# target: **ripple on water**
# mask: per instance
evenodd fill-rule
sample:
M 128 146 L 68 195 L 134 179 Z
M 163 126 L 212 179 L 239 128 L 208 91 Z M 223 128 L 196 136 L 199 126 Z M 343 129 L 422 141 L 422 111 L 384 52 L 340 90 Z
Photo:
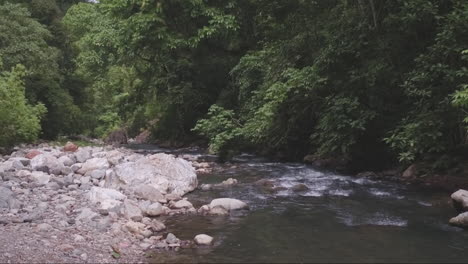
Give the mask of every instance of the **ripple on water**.
M 367 217 L 360 217 L 358 218 L 350 214 L 342 215 L 339 218 L 345 225 L 350 226 L 374 225 L 377 226 L 388 226 L 407 227 L 408 221 L 400 217 L 388 215 L 383 213 L 377 213 Z

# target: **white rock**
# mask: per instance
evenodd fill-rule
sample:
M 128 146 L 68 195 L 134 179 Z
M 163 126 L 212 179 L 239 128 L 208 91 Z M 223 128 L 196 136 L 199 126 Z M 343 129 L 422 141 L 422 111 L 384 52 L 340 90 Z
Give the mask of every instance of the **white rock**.
M 88 198 L 92 204 L 99 204 L 98 209 L 102 212 L 117 211 L 121 205 L 122 201 L 126 199 L 125 195 L 116 190 L 104 188 L 96 187 L 92 187 L 88 194 Z
M 137 186 L 134 190 L 135 195 L 140 198 L 154 202 L 158 202 L 160 200 L 164 198 L 164 197 L 159 190 L 151 186 L 146 185 L 142 184 L 142 185 Z
M 50 175 L 41 171 L 33 171 L 30 176 L 30 179 L 35 183 L 40 186 L 45 185 L 50 182 Z
M 138 222 L 131 221 L 130 219 L 124 226 L 126 229 L 128 231 L 135 234 L 141 234 L 146 228 L 147 227 L 143 224 Z
M 37 227 L 37 230 L 41 232 L 45 232 L 49 231 L 53 229 L 52 226 L 46 223 L 41 223 L 43 224 L 39 224 Z
M 114 165 L 114 166 L 119 164 L 120 163 L 124 160 L 124 154 L 121 152 L 117 150 L 113 150 L 108 152 L 107 152 L 105 156 L 108 160 L 110 164 Z
M 16 176 L 20 178 L 26 178 L 30 177 L 31 173 L 30 171 L 26 170 L 21 170 L 16 172 Z
M 98 218 L 99 216 L 98 214 L 93 211 L 89 208 L 84 208 L 80 211 L 82 212 L 75 218 L 76 222 L 83 223 L 90 222 Z
M 76 158 L 77 162 L 82 163 L 83 163 L 89 159 L 91 158 L 91 151 L 87 148 L 79 148 L 74 154 Z
M 73 161 L 70 157 L 66 156 L 62 156 L 58 158 L 58 161 L 62 163 L 65 166 L 69 167 L 73 165 L 74 163 L 75 165 L 75 161 Z
M 143 217 L 142 212 L 137 203 L 134 201 L 127 199 L 126 199 L 123 204 L 124 215 L 127 219 L 138 222 L 142 220 Z
M 185 200 L 181 200 L 176 202 L 175 202 L 171 207 L 175 209 L 184 209 L 182 208 L 188 209 L 193 208 L 192 202 L 191 204 L 189 201 Z
M 88 160 L 87 160 L 78 171 L 79 174 L 85 175 L 87 172 L 95 170 L 104 170 L 104 171 L 110 167 L 110 165 L 106 158 L 93 158 Z
M 142 157 L 133 162 L 127 162 L 120 164 L 115 167 L 115 174 L 110 177 L 106 177 L 106 183 L 107 187 L 128 189 L 130 187 L 136 186 L 144 184 L 153 187 L 163 193 L 173 193 L 182 195 L 193 190 L 197 187 L 197 177 L 194 169 L 189 162 L 166 154 L 157 154 L 147 157 Z
M 454 206 L 459 210 L 462 211 L 467 211 L 468 209 L 468 191 L 461 189 L 452 194 L 451 197 L 453 201 Z
M 248 208 L 248 205 L 242 201 L 236 199 L 228 198 L 219 198 L 211 201 L 210 205 L 210 208 L 213 208 L 217 206 L 220 206 L 229 211 L 232 210 L 244 209 Z
M 146 214 L 150 216 L 158 216 L 164 214 L 164 210 L 161 204 L 159 203 L 154 203 L 150 205 L 146 208 Z
M 213 237 L 210 236 L 205 234 L 200 234 L 196 236 L 195 236 L 194 240 L 196 244 L 201 245 L 211 245 L 213 240 Z
M 31 167 L 33 170 L 40 171 L 44 171 L 49 173 L 58 175 L 61 173 L 63 165 L 55 156 L 48 154 L 40 154 L 35 157 L 30 161 L 31 163 Z

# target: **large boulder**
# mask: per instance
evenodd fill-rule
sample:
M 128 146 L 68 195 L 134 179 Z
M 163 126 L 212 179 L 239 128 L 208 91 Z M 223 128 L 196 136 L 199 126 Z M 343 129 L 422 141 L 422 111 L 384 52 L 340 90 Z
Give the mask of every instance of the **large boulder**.
M 459 211 L 463 212 L 468 210 L 468 191 L 460 189 L 452 194 L 451 197 L 454 207 Z
M 184 160 L 167 154 L 157 154 L 147 157 L 141 157 L 135 161 L 122 163 L 115 167 L 115 173 L 106 174 L 106 187 L 115 188 L 131 189 L 141 185 L 151 186 L 163 194 L 174 193 L 172 194 L 182 195 L 195 189 L 198 183 L 195 171 L 190 162 Z
M 104 171 L 110 167 L 110 165 L 106 158 L 93 158 L 87 160 L 77 172 L 83 175 L 84 175 L 88 172 L 90 172 L 96 170 L 104 170 Z
M 152 202 L 157 202 L 163 199 L 164 197 L 159 190 L 154 187 L 142 184 L 142 185 L 137 186 L 134 190 L 135 195 L 140 198 L 146 200 L 148 200 Z
M 62 172 L 62 169 L 64 165 L 54 156 L 50 154 L 41 154 L 36 156 L 32 159 L 31 160 L 30 164 L 32 169 L 37 171 L 41 171 L 53 174 L 58 175 Z
M 247 209 L 248 207 L 248 205 L 244 202 L 236 199 L 230 198 L 219 198 L 211 201 L 209 207 L 212 208 L 219 206 L 227 210 L 227 211 L 243 209 Z

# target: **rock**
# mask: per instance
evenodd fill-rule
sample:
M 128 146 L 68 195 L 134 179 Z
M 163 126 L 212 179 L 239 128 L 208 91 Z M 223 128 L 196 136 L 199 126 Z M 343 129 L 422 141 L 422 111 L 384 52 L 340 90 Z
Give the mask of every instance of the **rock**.
M 153 202 L 157 202 L 162 199 L 164 198 L 164 197 L 159 190 L 151 186 L 150 186 L 142 184 L 135 188 L 134 192 L 136 196 L 142 199 L 148 200 Z
M 98 208 L 102 214 L 107 214 L 111 211 L 117 212 L 122 204 L 122 201 L 126 199 L 125 195 L 116 190 L 104 188 L 96 187 L 92 187 L 88 194 L 88 198 L 92 204 L 99 204 Z
M 16 176 L 20 178 L 29 178 L 31 176 L 31 172 L 27 170 L 21 170 L 16 172 Z
M 243 209 L 247 209 L 248 207 L 249 206 L 245 203 L 239 200 L 230 198 L 219 198 L 211 201 L 210 205 L 210 208 L 214 208 L 216 206 L 220 206 L 227 210 L 227 211 L 234 210 Z
M 181 195 L 174 193 L 169 193 L 171 194 L 167 194 L 165 197 L 165 199 L 169 200 L 170 201 L 177 201 L 182 199 Z
M 460 189 L 452 194 L 451 197 L 453 204 L 456 209 L 461 212 L 468 211 L 468 191 Z
M 160 221 L 159 221 L 155 219 L 153 219 L 149 225 L 150 228 L 155 232 L 159 232 L 166 229 L 166 228 L 165 224 Z
M 130 221 L 127 222 L 124 227 L 126 228 L 126 230 L 134 234 L 140 234 L 144 231 L 146 227 L 143 223 L 135 222 L 130 220 Z
M 11 158 L 8 160 L 13 161 L 19 162 L 24 166 L 19 166 L 17 167 L 29 166 L 30 164 L 30 159 L 25 158 L 21 157 L 14 157 L 16 158 Z
M 108 160 L 110 164 L 115 166 L 116 165 L 120 164 L 124 159 L 124 154 L 121 152 L 117 150 L 114 150 L 107 152 L 105 156 Z
M 189 201 L 185 200 L 181 200 L 179 201 L 178 201 L 172 204 L 171 208 L 176 209 L 188 209 L 193 208 L 192 202 L 191 204 Z
M 77 151 L 79 147 L 78 146 L 71 142 L 67 142 L 63 148 L 63 151 L 68 152 L 75 152 Z
M 229 186 L 237 184 L 239 182 L 236 179 L 230 178 L 226 180 L 221 183 L 222 185 Z
M 52 226 L 46 223 L 42 223 L 42 224 L 37 225 L 37 230 L 40 232 L 47 232 L 53 229 Z
M 2 186 L 0 186 L 0 208 L 9 208 L 9 209 L 18 207 L 17 205 L 18 201 L 15 199 L 14 194 L 10 189 Z
M 145 213 L 150 216 L 158 216 L 164 214 L 164 211 L 162 205 L 159 203 L 157 202 L 152 204 L 147 207 Z
M 210 236 L 205 234 L 200 234 L 196 236 L 195 236 L 194 240 L 196 244 L 201 245 L 211 245 L 213 240 L 213 237 Z
M 40 186 L 47 185 L 45 184 L 49 183 L 51 176 L 48 174 L 41 171 L 33 171 L 30 176 L 31 181 Z
M 82 163 L 76 163 L 74 164 L 70 167 L 73 172 L 77 172 L 80 168 L 81 170 L 82 164 Z
M 20 170 L 24 168 L 24 166 L 20 161 L 16 160 L 8 160 L 8 161 L 1 163 L 0 164 L 0 173 L 5 172 L 13 171 L 18 170 Z
M 88 172 L 95 170 L 104 170 L 104 171 L 110 167 L 110 165 L 106 158 L 93 158 L 87 160 L 78 171 L 78 173 L 84 175 Z
M 70 167 L 63 166 L 65 167 L 62 167 L 61 172 L 62 175 L 67 175 L 74 172 L 72 170 Z
M 95 179 L 99 179 L 97 180 L 104 178 L 106 174 L 106 170 L 105 170 L 99 169 L 101 170 L 94 170 L 90 172 L 89 172 L 85 175 L 89 175 L 91 178 Z
M 171 155 L 161 153 L 146 157 L 142 157 L 133 162 L 127 162 L 120 164 L 115 167 L 115 175 L 112 177 L 106 177 L 106 187 L 128 189 L 133 186 L 137 186 L 143 184 L 153 187 L 164 194 L 169 193 L 173 193 L 181 196 L 188 192 L 193 191 L 197 186 L 197 177 L 194 169 L 189 162 L 179 158 L 175 158 Z
M 99 217 L 100 216 L 89 208 L 83 208 L 82 210 L 81 208 L 81 213 L 76 217 L 75 221 L 79 223 L 84 223 L 91 222 Z
M 462 213 L 457 216 L 450 219 L 449 222 L 452 225 L 460 227 L 468 228 L 468 212 L 463 212 L 465 213 Z
M 208 210 L 208 214 L 213 215 L 219 215 L 217 216 L 228 215 L 229 213 L 229 211 L 223 207 L 218 205 L 219 206 L 216 206 L 210 209 L 211 208 L 207 208 L 210 210 Z
M 166 238 L 165 241 L 169 244 L 174 244 L 179 243 L 180 240 L 173 234 L 171 233 L 169 233 Z
M 85 242 L 86 240 L 84 237 L 78 234 L 74 234 L 73 237 L 74 242 Z
M 126 199 L 123 204 L 123 206 L 124 214 L 125 218 L 138 222 L 142 220 L 143 217 L 142 212 L 137 203 L 131 200 L 127 199 Z
M 297 184 L 293 186 L 292 185 L 291 190 L 294 192 L 302 192 L 307 191 L 309 190 L 309 186 L 308 188 L 305 184 Z
M 413 164 L 410 166 L 403 172 L 402 177 L 405 178 L 412 178 L 416 176 L 417 170 L 416 164 Z
M 63 165 L 57 158 L 50 154 L 41 154 L 31 159 L 31 168 L 36 171 L 41 171 L 53 174 L 58 175 L 61 173 Z
M 54 182 L 50 182 L 46 184 L 46 188 L 52 190 L 59 190 L 61 187 L 58 183 Z
M 71 157 L 66 156 L 62 156 L 58 158 L 58 161 L 62 163 L 65 166 L 69 167 L 73 165 L 74 163 L 75 165 L 75 161 L 70 158 Z
M 83 163 L 87 161 L 87 160 L 91 158 L 91 153 L 89 149 L 81 148 L 76 152 L 75 153 L 76 161 L 79 163 Z
M 37 156 L 41 154 L 42 154 L 42 152 L 38 150 L 32 150 L 28 152 L 25 156 L 25 158 L 30 159 L 32 159 Z
M 208 191 L 213 189 L 213 185 L 211 184 L 202 184 L 200 187 L 200 189 L 204 191 Z

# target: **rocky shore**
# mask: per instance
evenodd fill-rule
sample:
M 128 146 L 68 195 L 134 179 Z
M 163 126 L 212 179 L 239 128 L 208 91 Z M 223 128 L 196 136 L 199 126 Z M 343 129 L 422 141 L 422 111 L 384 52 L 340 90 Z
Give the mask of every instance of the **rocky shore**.
M 198 234 L 193 240 L 183 241 L 179 239 L 167 229 L 164 221 L 171 221 L 170 215 L 182 214 L 227 215 L 229 211 L 249 208 L 243 201 L 227 198 L 215 199 L 197 210 L 184 196 L 198 187 L 197 173 L 206 173 L 209 169 L 207 165 L 164 154 L 145 155 L 136 153 L 127 149 L 108 146 L 102 147 L 79 147 L 69 142 L 63 147 L 54 147 L 44 144 L 19 148 L 8 156 L 0 157 L 0 257 L 0 261 L 8 263 L 23 262 L 145 262 L 145 252 L 152 250 L 176 250 L 182 247 L 195 247 L 212 245 L 213 238 L 206 234 Z M 228 185 L 237 183 L 233 180 L 223 184 Z

